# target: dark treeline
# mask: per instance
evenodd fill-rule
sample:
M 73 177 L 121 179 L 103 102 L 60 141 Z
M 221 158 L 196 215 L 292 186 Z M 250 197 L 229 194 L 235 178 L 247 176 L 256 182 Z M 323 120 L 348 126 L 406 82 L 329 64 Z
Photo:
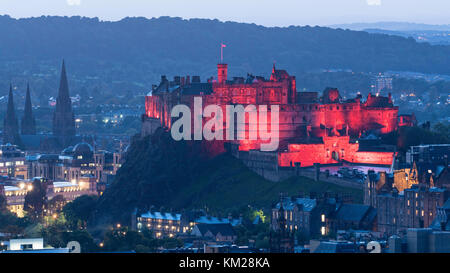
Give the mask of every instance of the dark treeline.
M 135 18 L 128 18 L 115 22 L 103 22 L 95 18 L 69 17 L 44 17 L 24 19 L 13 19 L 4 15 L 0 20 L 0 60 L 21 63 L 28 69 L 37 73 L 43 61 L 54 63 L 64 57 L 69 60 L 75 72 L 95 76 L 103 76 L 112 81 L 128 80 L 151 81 L 161 74 L 186 73 L 197 73 L 206 77 L 214 72 L 214 65 L 219 59 L 219 43 L 224 42 L 227 46 L 225 56 L 227 62 L 233 66 L 231 73 L 241 74 L 246 72 L 267 73 L 273 61 L 295 74 L 307 70 L 326 68 L 347 68 L 356 71 L 371 71 L 376 72 L 389 70 L 412 71 L 450 75 L 450 46 L 433 46 L 426 43 L 417 43 L 414 39 L 395 36 L 321 27 L 305 27 L 269 28 L 257 25 L 201 19 L 184 20 L 180 18 L 161 17 L 157 19 Z

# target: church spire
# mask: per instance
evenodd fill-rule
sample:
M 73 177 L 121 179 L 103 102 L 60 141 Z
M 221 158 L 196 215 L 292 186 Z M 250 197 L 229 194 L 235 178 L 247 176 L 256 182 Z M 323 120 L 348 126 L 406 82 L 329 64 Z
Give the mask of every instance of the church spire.
M 63 108 L 64 111 L 72 111 L 71 100 L 69 94 L 69 90 L 67 76 L 66 72 L 65 61 L 63 60 L 60 80 L 60 84 L 57 99 L 57 108 L 58 106 L 62 108 Z
M 22 135 L 35 135 L 36 133 L 36 129 L 35 120 L 32 111 L 32 107 L 29 84 L 27 84 L 26 101 L 25 99 L 24 115 L 21 122 L 21 129 Z
M 58 94 L 56 101 L 56 107 L 53 118 L 53 134 L 56 136 L 66 137 L 70 137 L 75 136 L 75 122 L 74 115 L 72 110 L 71 99 L 69 95 L 69 90 L 65 64 L 64 60 L 63 60 L 61 72 L 60 82 Z
M 10 84 L 10 87 L 8 100 L 7 111 L 4 119 L 3 136 L 3 143 L 5 144 L 10 143 L 16 145 L 20 145 L 21 143 L 19 134 L 19 130 L 18 121 L 16 117 L 14 104 L 12 88 L 12 84 Z

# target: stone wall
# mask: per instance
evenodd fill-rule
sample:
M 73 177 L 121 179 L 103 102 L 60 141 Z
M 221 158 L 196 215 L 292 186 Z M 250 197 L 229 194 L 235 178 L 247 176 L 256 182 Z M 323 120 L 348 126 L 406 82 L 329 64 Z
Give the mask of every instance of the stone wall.
M 142 120 L 141 137 L 146 137 L 144 136 L 152 135 L 160 126 L 161 128 L 161 121 L 158 119 L 154 118 L 150 118 L 145 115 L 142 115 Z
M 282 181 L 294 176 L 302 176 L 310 178 L 317 181 L 318 180 L 334 184 L 341 186 L 359 189 L 363 189 L 363 184 L 356 181 L 339 178 L 332 176 L 327 176 L 325 172 L 320 172 L 320 165 L 316 165 L 318 169 L 312 168 L 290 167 L 278 167 L 278 152 L 262 152 L 257 150 L 245 151 L 238 151 L 234 144 L 228 148 L 232 155 L 239 159 L 250 169 L 259 175 L 270 181 L 277 182 Z

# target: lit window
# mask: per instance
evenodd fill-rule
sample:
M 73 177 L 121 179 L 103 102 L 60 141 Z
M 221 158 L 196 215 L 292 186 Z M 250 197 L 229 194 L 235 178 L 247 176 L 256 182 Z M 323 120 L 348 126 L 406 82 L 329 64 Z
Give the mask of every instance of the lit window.
M 325 216 L 323 213 L 321 216 L 321 221 L 324 222 L 325 222 Z

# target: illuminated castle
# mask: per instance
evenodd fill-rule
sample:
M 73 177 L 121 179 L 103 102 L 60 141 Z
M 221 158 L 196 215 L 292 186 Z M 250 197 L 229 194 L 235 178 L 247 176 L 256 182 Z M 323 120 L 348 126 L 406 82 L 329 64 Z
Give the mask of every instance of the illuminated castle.
M 145 100 L 146 112 L 143 116 L 143 135 L 150 134 L 158 127 L 170 129 L 172 124 L 170 113 L 173 106 L 180 104 L 188 105 L 192 110 L 194 97 L 202 97 L 203 108 L 210 104 L 216 104 L 223 108 L 227 105 L 268 105 L 270 113 L 270 105 L 279 105 L 279 139 L 278 160 L 280 166 L 292 166 L 299 161 L 302 166 L 309 166 L 315 163 L 327 164 L 345 161 L 357 163 L 363 163 L 391 165 L 395 152 L 377 148 L 377 152 L 361 147 L 357 140 L 362 135 L 372 134 L 376 135 L 389 133 L 395 131 L 398 126 L 398 107 L 394 106 L 390 94 L 386 97 L 368 94 L 367 100 L 363 101 L 361 95 L 349 100 L 343 100 L 337 89 L 327 88 L 321 98 L 317 92 L 296 92 L 296 76 L 291 76 L 284 70 L 277 70 L 274 64 L 270 79 L 257 76 L 227 78 L 228 72 L 227 64 L 218 64 L 218 70 L 217 79 L 210 78 L 205 82 L 201 82 L 199 76 L 187 77 L 176 76 L 173 81 L 169 81 L 166 76 L 162 76 L 160 84 L 154 87 Z M 260 140 L 241 140 L 233 142 L 239 145 L 239 150 L 244 151 L 259 149 Z M 222 145 L 217 145 L 211 153 L 220 153 Z M 248 135 L 249 123 L 246 121 L 245 127 Z M 204 124 L 208 119 L 204 118 Z M 225 123 L 223 128 L 228 127 Z

